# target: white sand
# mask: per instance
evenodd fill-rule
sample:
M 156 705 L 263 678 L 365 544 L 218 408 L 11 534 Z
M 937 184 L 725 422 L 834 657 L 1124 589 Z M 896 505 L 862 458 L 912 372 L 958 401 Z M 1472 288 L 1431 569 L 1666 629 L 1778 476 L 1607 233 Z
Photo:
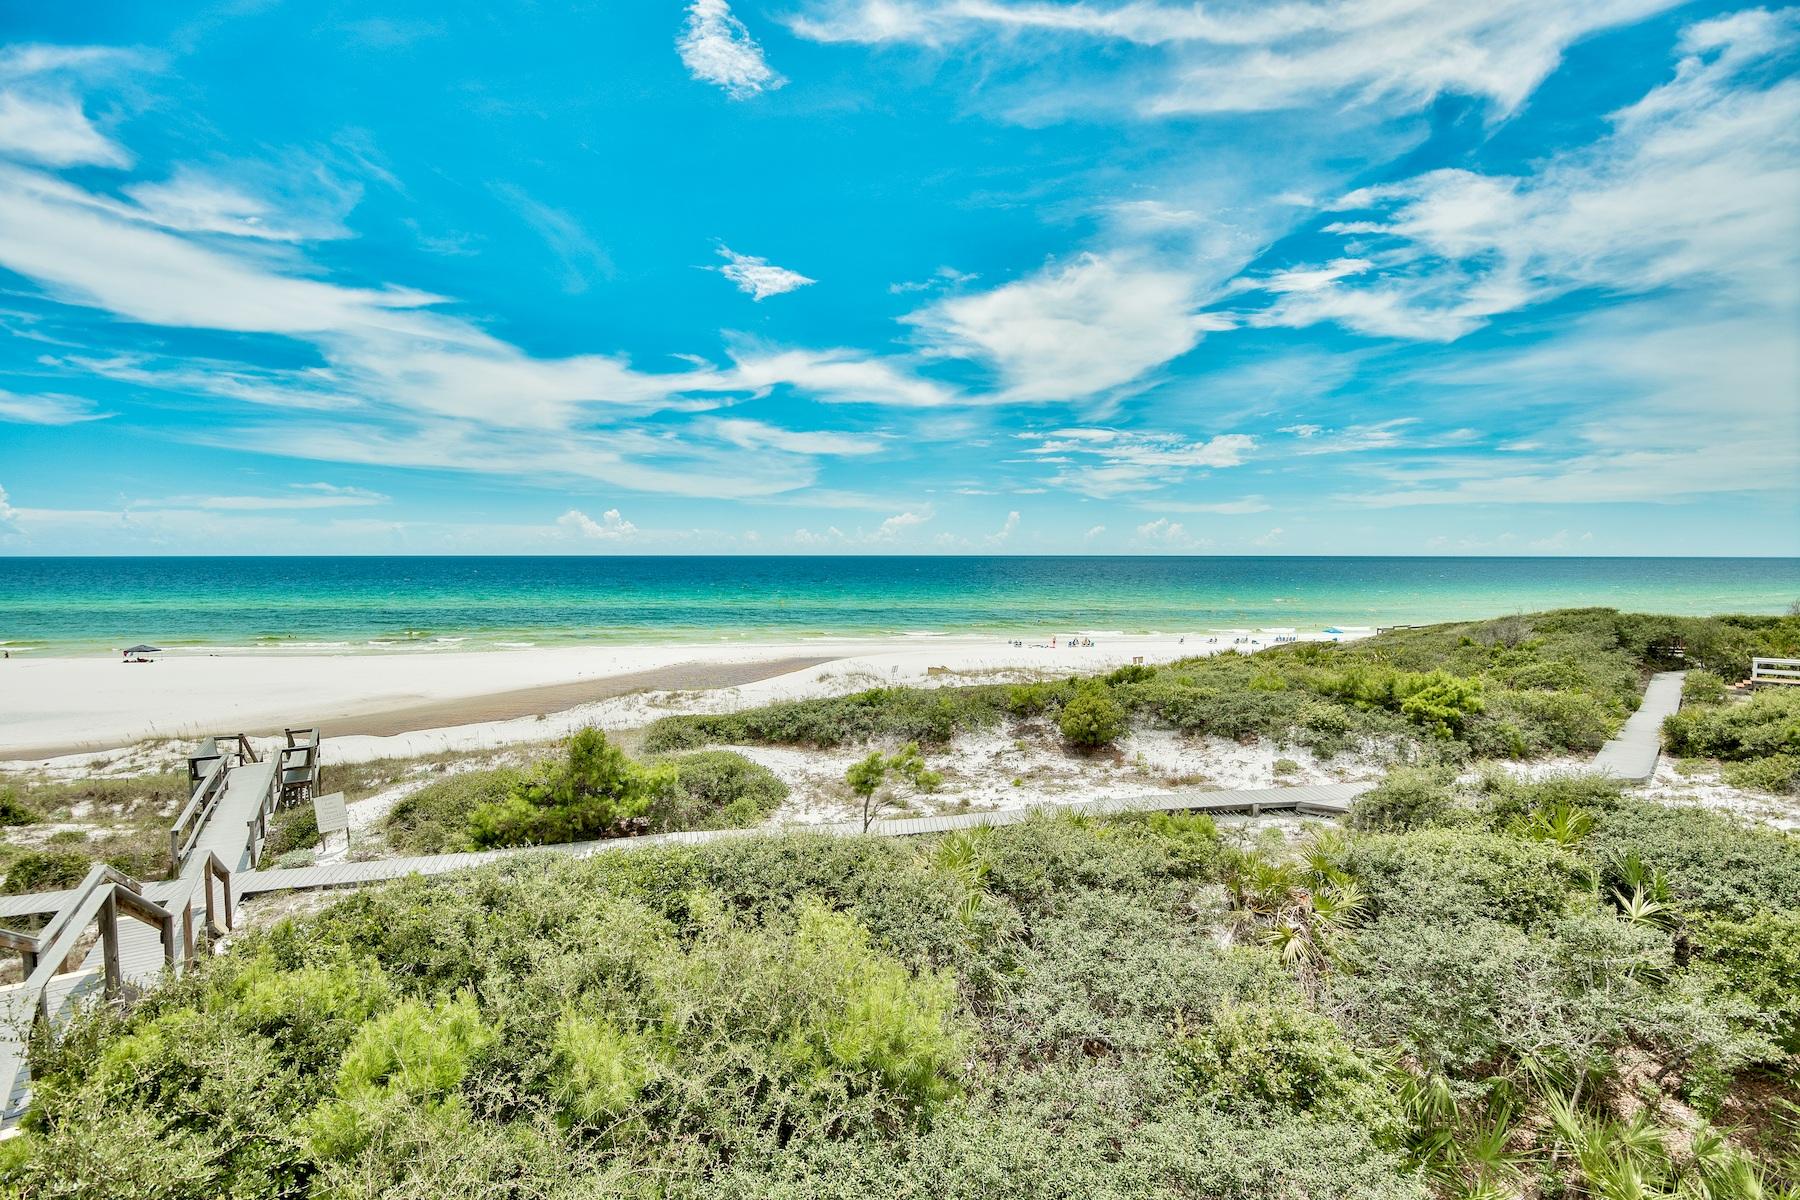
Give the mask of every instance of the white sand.
M 1068 631 L 1043 631 L 1006 639 L 991 637 L 922 637 L 640 646 L 594 646 L 465 652 L 451 650 L 367 655 L 166 655 L 149 665 L 128 665 L 109 657 L 15 658 L 0 664 L 0 755 L 34 748 L 124 745 L 152 738 L 188 738 L 197 734 L 309 724 L 543 687 L 592 681 L 692 663 L 739 664 L 805 657 L 829 657 L 828 663 L 756 683 L 675 697 L 653 692 L 620 697 L 545 720 L 534 717 L 382 738 L 332 738 L 339 761 L 543 739 L 585 722 L 616 728 L 632 727 L 669 711 L 717 711 L 782 699 L 843 692 L 880 683 L 961 682 L 973 676 L 1022 678 L 1109 669 L 1141 658 L 1149 664 L 1228 649 L 1260 649 L 1277 635 L 1207 632 L 1133 637 L 1094 634 L 1091 649 L 1067 646 Z
M 116 658 L 12 658 L 0 666 L 0 755 L 39 747 L 111 747 L 150 738 L 190 738 L 195 734 L 296 725 L 579 682 L 686 664 L 739 664 L 805 657 L 833 658 L 822 666 L 721 692 L 727 706 L 929 679 L 934 666 L 955 673 L 1058 673 L 1107 670 L 1138 658 L 1152 662 L 1232 648 L 1234 633 L 1194 633 L 1148 637 L 1094 637 L 1094 648 L 1068 648 L 1063 630 L 1053 650 L 1046 631 L 1009 640 L 992 637 L 906 637 L 884 640 L 826 639 L 675 646 L 568 646 L 564 648 L 427 651 L 373 655 L 167 655 L 146 666 L 129 666 Z M 1241 649 L 1259 649 L 1275 636 L 1269 632 L 1245 641 Z M 552 736 L 539 722 L 532 738 Z

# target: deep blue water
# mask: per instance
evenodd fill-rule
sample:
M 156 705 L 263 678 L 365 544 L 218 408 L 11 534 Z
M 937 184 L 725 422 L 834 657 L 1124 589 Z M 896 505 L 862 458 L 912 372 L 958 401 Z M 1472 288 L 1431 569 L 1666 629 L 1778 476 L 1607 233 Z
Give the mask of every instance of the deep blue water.
M 86 652 L 146 641 L 165 646 L 253 646 L 353 650 L 583 640 L 694 641 L 915 633 L 968 634 L 1069 630 L 1182 631 L 1216 628 L 1417 623 L 1583 604 L 1675 613 L 1782 612 L 1800 595 L 1800 559 L 1169 557 L 483 557 L 145 558 L 0 558 L 0 638 L 15 652 Z

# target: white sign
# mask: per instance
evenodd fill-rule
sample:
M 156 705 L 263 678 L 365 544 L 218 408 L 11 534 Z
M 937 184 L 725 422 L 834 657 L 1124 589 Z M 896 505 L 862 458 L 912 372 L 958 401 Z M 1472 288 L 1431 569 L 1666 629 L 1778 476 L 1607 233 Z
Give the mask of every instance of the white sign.
M 341 791 L 323 795 L 315 795 L 313 802 L 317 827 L 321 836 L 334 832 L 348 832 L 348 822 L 344 795 Z

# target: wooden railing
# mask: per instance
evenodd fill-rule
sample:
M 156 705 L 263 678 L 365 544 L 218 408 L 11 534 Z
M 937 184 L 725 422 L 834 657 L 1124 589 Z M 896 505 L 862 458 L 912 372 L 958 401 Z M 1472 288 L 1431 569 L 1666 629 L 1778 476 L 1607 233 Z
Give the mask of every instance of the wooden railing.
M 1751 686 L 1766 685 L 1800 685 L 1800 659 L 1757 657 L 1752 659 Z
M 120 968 L 119 917 L 122 913 L 159 929 L 166 964 L 173 968 L 178 956 L 174 913 L 141 895 L 142 884 L 104 864 L 96 864 L 73 894 L 71 900 L 38 937 L 37 966 L 23 985 L 23 994 L 32 1002 L 40 1020 L 50 1021 L 49 988 L 55 977 L 63 973 L 66 961 L 96 918 L 100 926 L 105 995 L 110 999 L 120 998 L 124 987 Z
M 319 753 L 321 734 L 318 728 L 285 729 L 286 745 L 277 753 L 282 803 L 295 803 L 312 797 L 317 793 L 320 770 Z
M 235 924 L 232 871 L 218 855 L 210 851 L 193 862 L 181 882 L 157 886 L 175 891 L 162 905 L 143 895 L 143 884 L 103 864 L 97 864 L 37 935 L 0 929 L 0 948 L 20 953 L 27 978 L 7 997 L 7 1014 L 15 1026 L 29 1025 L 54 1030 L 58 1014 L 51 1000 L 56 978 L 69 972 L 71 959 L 84 962 L 93 951 L 81 942 L 92 924 L 99 922 L 103 995 L 110 1001 L 121 1002 L 131 997 L 121 958 L 120 914 L 142 921 L 159 931 L 164 969 L 171 972 L 196 965 L 202 943 L 210 947 Z M 0 1124 L 13 1122 L 19 1115 L 14 1103 L 22 1093 L 27 1063 L 23 1028 L 0 1044 Z M 196 891 L 205 917 L 195 928 Z
M 169 878 L 179 876 L 187 858 L 218 801 L 224 794 L 229 771 L 224 757 L 211 757 L 189 799 L 169 830 Z

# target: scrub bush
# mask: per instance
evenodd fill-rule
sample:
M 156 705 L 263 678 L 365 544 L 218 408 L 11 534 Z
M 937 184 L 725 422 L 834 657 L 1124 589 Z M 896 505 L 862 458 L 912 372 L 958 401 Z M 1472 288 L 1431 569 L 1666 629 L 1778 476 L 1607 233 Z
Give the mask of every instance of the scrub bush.
M 519 781 L 504 800 L 480 804 L 469 813 L 470 840 L 476 847 L 486 847 L 583 841 L 635 831 L 658 797 L 675 786 L 675 770 L 667 765 L 646 767 L 634 763 L 598 729 L 586 728 L 571 736 L 564 760 L 542 765 L 536 773 Z
M 1058 719 L 1058 727 L 1064 738 L 1077 747 L 1088 751 L 1110 745 L 1129 729 L 1126 713 L 1103 684 L 1090 682 L 1080 687 L 1063 707 Z

